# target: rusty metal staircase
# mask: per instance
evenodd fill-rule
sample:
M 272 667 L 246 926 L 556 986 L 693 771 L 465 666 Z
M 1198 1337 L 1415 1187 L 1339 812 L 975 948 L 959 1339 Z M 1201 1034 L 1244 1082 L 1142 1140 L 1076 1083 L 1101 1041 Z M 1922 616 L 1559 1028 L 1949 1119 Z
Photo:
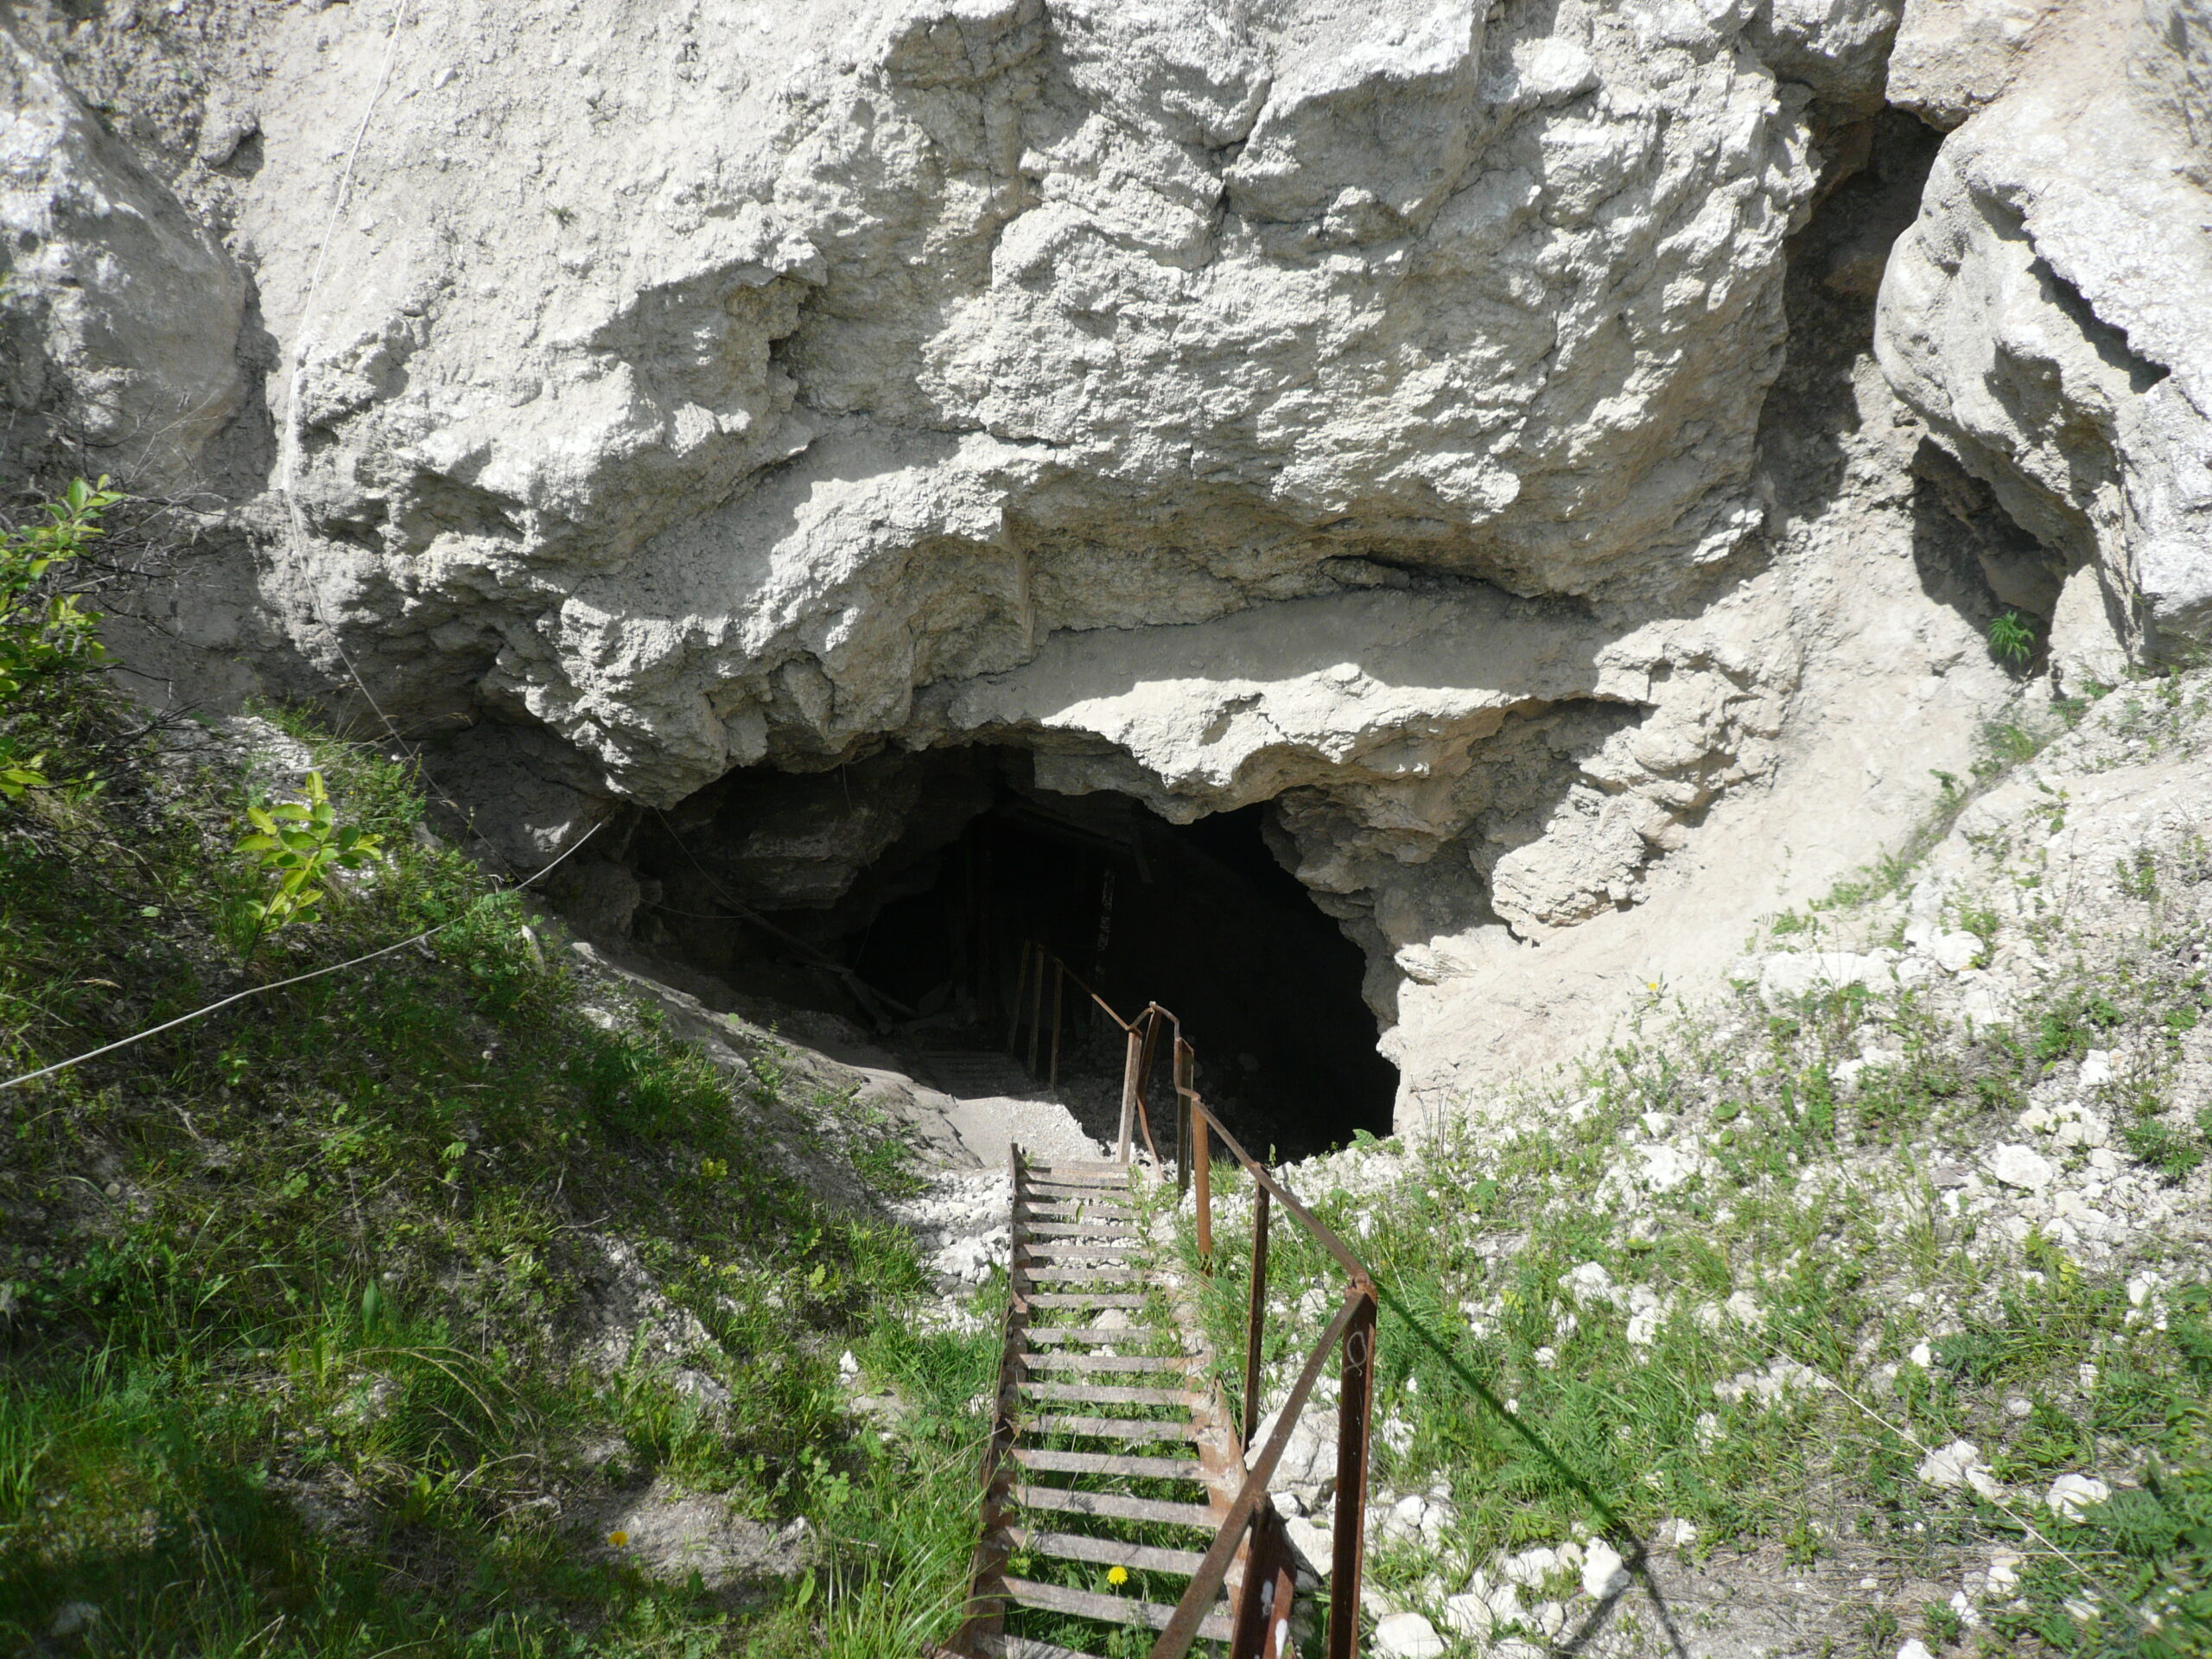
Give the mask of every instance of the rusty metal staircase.
M 1330 1356 L 1341 1352 L 1337 1493 L 1324 1651 L 1332 1659 L 1356 1655 L 1376 1296 L 1363 1264 L 1215 1120 L 1194 1090 L 1194 1056 L 1173 1016 L 1156 1004 L 1125 1021 L 1060 962 L 1033 946 L 1037 982 L 1053 977 L 1053 1058 L 1057 1068 L 1062 986 L 1072 980 L 1128 1038 L 1117 1161 L 1042 1166 L 1012 1150 L 1008 1304 L 992 1437 L 983 1463 L 981 1532 L 965 1620 L 940 1654 L 957 1659 L 1179 1659 L 1200 1649 L 1235 1659 L 1286 1659 L 1297 1651 L 1294 1559 L 1267 1489 L 1291 1433 Z M 1193 1191 L 1200 1271 L 1211 1273 L 1214 1257 L 1211 1168 L 1217 1138 L 1254 1182 L 1254 1226 L 1241 1414 L 1233 1415 L 1214 1377 L 1215 1359 L 1179 1279 L 1146 1230 L 1144 1196 L 1166 1169 L 1155 1153 L 1149 1170 L 1131 1158 L 1136 1133 L 1153 1144 L 1147 1096 L 1155 1062 L 1170 1061 L 1174 1116 L 1173 1176 L 1178 1195 Z M 1345 1298 L 1311 1348 L 1263 1445 L 1249 1452 L 1244 1442 L 1260 1411 L 1270 1203 L 1279 1204 L 1336 1259 L 1347 1275 Z M 1033 1065 L 1042 998 L 1031 1000 Z
M 1204 1564 L 1201 1545 L 1219 1531 L 1243 1471 L 1234 1427 L 1204 1375 L 1212 1357 L 1180 1325 L 1150 1264 L 1127 1166 L 1110 1163 L 1031 1166 L 1014 1153 L 1009 1314 L 994 1465 L 987 1477 L 982 1539 L 965 1649 L 988 1659 L 1065 1659 L 1099 1648 L 1067 1646 L 1089 1626 L 1166 1628 L 1182 1591 Z M 1231 1634 L 1232 1611 L 1222 1603 L 1198 1621 L 1199 1639 L 1225 1643 Z M 1010 1633 L 1012 1622 L 1062 1637 Z M 1172 1583 L 1167 1601 L 1153 1599 Z

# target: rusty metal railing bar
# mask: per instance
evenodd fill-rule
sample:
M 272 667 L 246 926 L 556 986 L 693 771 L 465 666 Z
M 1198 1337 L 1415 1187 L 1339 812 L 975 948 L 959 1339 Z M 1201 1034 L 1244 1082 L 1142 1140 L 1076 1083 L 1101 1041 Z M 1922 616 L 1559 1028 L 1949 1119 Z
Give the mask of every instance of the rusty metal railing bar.
M 1008 1453 L 1014 1440 L 1014 1418 L 1019 1408 L 1019 1374 L 1015 1358 L 1032 1313 L 1013 1270 L 1026 1243 L 1020 1219 L 1026 1165 L 1018 1144 L 1008 1146 L 1009 1193 L 1008 1300 L 1001 1317 L 1001 1365 L 995 1389 L 991 1430 L 982 1459 L 981 1474 L 983 1493 L 981 1530 L 970 1568 L 971 1596 L 950 1648 L 952 1653 L 973 1654 L 981 1637 L 1002 1629 L 1004 1602 L 978 1598 L 974 1592 L 991 1581 L 1004 1570 L 1004 1550 L 997 1525 L 1001 1490 L 1010 1478 Z
M 1344 1337 L 1369 1299 L 1357 1290 L 1350 1292 L 1314 1347 L 1277 1417 L 1275 1427 L 1249 1467 L 1248 1477 L 1174 1613 L 1151 1650 L 1151 1659 L 1180 1659 L 1193 1641 L 1268 1484 L 1330 1351 Z
M 1256 1522 L 1272 1477 L 1332 1349 L 1343 1344 L 1328 1642 L 1328 1659 L 1352 1659 L 1357 1647 L 1378 1293 L 1359 1257 L 1222 1126 L 1195 1089 L 1194 1050 L 1182 1037 L 1179 1018 L 1155 1001 L 1126 1021 L 1090 987 L 1052 956 L 1058 972 L 1075 981 L 1130 1039 L 1125 1060 L 1122 1161 L 1127 1161 L 1132 1107 L 1156 1166 L 1160 1164 L 1146 1100 L 1161 1030 L 1173 1033 L 1173 1088 L 1177 1103 L 1179 1189 L 1197 1174 L 1196 1224 L 1202 1268 L 1211 1273 L 1211 1136 L 1215 1134 L 1255 1182 L 1254 1274 L 1248 1317 L 1243 1435 L 1252 1433 L 1259 1402 L 1269 1200 L 1281 1205 L 1336 1262 L 1350 1280 L 1344 1303 L 1310 1351 L 1295 1382 L 1201 1564 L 1150 1652 L 1149 1659 L 1185 1659 L 1239 1548 L 1250 1538 L 1247 1589 L 1255 1595 L 1263 1540 Z M 1048 952 L 1033 942 L 1039 993 Z M 1256 1627 L 1242 1608 L 1236 1622 L 1241 1633 Z M 1039 1024 L 1033 1014 L 1031 1041 L 1033 1055 Z
M 1255 1185 L 1253 1244 L 1249 1279 L 1246 1344 L 1247 1363 L 1239 1432 L 1248 1440 L 1257 1425 L 1262 1376 L 1262 1363 L 1269 1245 L 1269 1190 L 1264 1185 Z
M 1304 1226 L 1336 1259 L 1356 1285 L 1372 1294 L 1374 1283 L 1362 1262 L 1333 1231 L 1322 1223 L 1260 1164 L 1254 1160 L 1229 1131 L 1216 1119 L 1195 1091 L 1183 1090 L 1185 1099 L 1221 1138 L 1235 1160 Z

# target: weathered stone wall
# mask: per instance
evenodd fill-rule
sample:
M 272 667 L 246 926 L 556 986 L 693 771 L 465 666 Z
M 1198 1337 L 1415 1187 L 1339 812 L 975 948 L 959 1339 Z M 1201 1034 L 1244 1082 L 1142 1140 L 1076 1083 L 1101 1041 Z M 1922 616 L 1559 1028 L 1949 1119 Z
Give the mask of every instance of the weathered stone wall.
M 2060 8 L 1980 59 L 1972 92 L 1930 99 L 1952 115 L 1977 107 L 1944 144 L 1917 223 L 1900 245 L 1883 289 L 1878 349 L 1891 382 L 1967 468 L 1992 485 L 2006 511 L 2053 551 L 2066 578 L 2052 640 L 2062 664 L 2109 682 L 2124 669 L 2128 646 L 2173 649 L 2212 634 L 2212 203 L 2202 157 L 2212 117 L 2203 73 L 2212 11 L 2192 0 L 2145 9 L 2113 6 Z
M 1300 876 L 1370 953 L 1370 991 L 1416 1101 L 1580 1038 L 1630 983 L 1718 972 L 1747 918 L 1891 843 L 2012 686 L 1979 646 L 1997 604 L 2048 606 L 2061 674 L 2107 676 L 2206 626 L 2207 27 L 2202 0 L 2130 7 L 2007 0 L 889 0 L 807 8 L 582 0 L 567 8 L 214 0 L 192 7 L 25 5 L 10 18 L 10 323 L 26 469 L 68 454 L 192 500 L 238 556 L 184 631 L 279 684 L 353 698 L 415 731 L 470 728 L 440 762 L 512 857 L 555 844 L 615 798 L 668 806 L 739 766 L 819 769 L 884 749 L 985 742 L 1030 748 L 1049 787 L 1123 791 L 1178 819 L 1268 799 Z M 1920 194 L 1927 148 L 1903 109 L 1949 133 Z M 68 244 L 105 276 L 76 283 L 51 250 Z

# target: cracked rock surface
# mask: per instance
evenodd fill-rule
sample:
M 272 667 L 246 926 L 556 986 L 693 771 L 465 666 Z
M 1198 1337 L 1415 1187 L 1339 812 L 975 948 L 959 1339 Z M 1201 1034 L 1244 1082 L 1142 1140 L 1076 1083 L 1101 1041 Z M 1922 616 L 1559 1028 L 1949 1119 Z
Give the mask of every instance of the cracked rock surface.
M 1044 788 L 1127 793 L 1174 820 L 1270 801 L 1276 850 L 1369 955 L 1368 990 L 1410 1122 L 1481 1077 L 1570 1051 L 1628 982 L 1713 981 L 1750 922 L 1893 845 L 2010 690 L 1983 643 L 1999 610 L 2022 614 L 2068 690 L 2203 637 L 2208 608 L 2208 18 L 2203 0 L 2111 8 L 2023 0 L 857 0 L 794 9 L 583 0 L 564 10 L 211 0 L 188 8 L 22 5 L 0 28 L 11 89 L 3 175 L 18 467 L 106 469 L 171 501 L 196 538 L 193 583 L 130 650 L 178 697 L 261 689 L 358 705 L 418 731 L 461 729 L 442 772 L 509 862 L 534 866 L 621 803 L 670 808 L 739 767 L 818 772 L 895 751 L 988 743 L 1029 750 Z

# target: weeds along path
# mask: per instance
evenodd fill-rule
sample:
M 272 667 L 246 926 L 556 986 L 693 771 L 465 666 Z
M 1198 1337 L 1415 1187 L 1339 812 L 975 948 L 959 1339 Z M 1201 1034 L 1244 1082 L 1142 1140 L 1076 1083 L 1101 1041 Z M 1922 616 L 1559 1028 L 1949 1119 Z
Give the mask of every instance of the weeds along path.
M 276 1628 L 299 1650 L 365 1654 L 405 1648 L 652 1656 L 737 1645 L 772 1655 L 910 1651 L 959 1614 L 995 1308 L 931 1319 L 931 1274 L 886 1206 L 919 1185 L 899 1128 L 771 1033 L 727 1021 L 715 1046 L 681 1040 L 672 1018 L 586 961 L 461 855 L 418 834 L 423 806 L 406 766 L 286 716 L 131 736 L 141 722 L 94 681 L 9 715 L 30 753 L 91 757 L 88 776 L 0 806 L 0 1061 L 10 1077 L 166 1027 L 0 1097 L 0 1648 L 70 1652 L 239 1652 L 238 1632 Z M 245 802 L 294 794 L 316 768 L 340 817 L 377 837 L 381 854 L 245 963 L 243 912 L 267 877 L 234 853 Z M 899 1406 L 890 1421 L 851 1409 L 864 1387 Z M 182 1021 L 255 976 L 252 1000 Z

